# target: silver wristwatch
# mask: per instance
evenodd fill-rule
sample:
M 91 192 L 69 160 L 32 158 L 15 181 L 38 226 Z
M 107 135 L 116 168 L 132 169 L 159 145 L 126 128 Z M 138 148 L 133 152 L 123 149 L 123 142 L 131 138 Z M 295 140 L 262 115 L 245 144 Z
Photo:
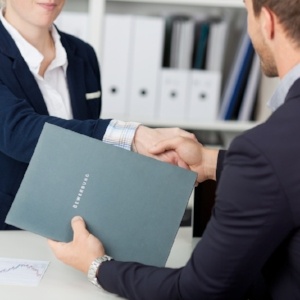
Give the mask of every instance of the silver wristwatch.
M 99 268 L 99 267 L 103 262 L 112 260 L 112 257 L 108 256 L 109 255 L 104 255 L 104 256 L 97 258 L 93 261 L 89 268 L 87 276 L 89 281 L 99 288 L 102 288 L 99 284 L 97 280 L 97 272 Z

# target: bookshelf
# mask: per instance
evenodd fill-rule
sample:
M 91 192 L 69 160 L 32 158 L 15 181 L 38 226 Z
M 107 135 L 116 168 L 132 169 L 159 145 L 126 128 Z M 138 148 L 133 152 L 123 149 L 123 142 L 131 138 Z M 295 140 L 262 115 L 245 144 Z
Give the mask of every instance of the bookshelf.
M 89 33 L 88 38 L 89 43 L 94 47 L 101 63 L 103 53 L 103 21 L 106 13 L 135 14 L 156 14 L 158 11 L 164 13 L 172 12 L 195 13 L 195 11 L 204 12 L 209 12 L 216 15 L 235 14 L 240 20 L 245 20 L 246 14 L 244 7 L 243 1 L 239 0 L 99 0 L 91 0 L 87 1 L 73 0 L 66 3 L 65 10 L 74 11 L 84 11 L 89 15 L 88 22 Z M 174 126 L 195 131 L 218 132 L 224 137 L 226 147 L 233 137 L 244 131 L 256 126 L 259 122 L 249 121 L 251 122 L 228 121 L 202 122 L 189 122 L 187 123 L 179 121 L 154 121 L 143 118 L 139 120 L 135 118 L 134 120 L 139 121 L 146 125 L 156 127 L 167 127 Z
M 237 7 L 241 8 L 244 5 L 242 1 L 236 0 L 128 0 L 107 0 L 107 2 L 121 2 L 125 3 L 126 2 L 130 2 L 135 3 L 133 2 L 143 3 L 141 2 L 147 3 L 168 4 L 175 5 L 179 4 L 180 5 L 185 5 L 206 6 L 227 7 Z

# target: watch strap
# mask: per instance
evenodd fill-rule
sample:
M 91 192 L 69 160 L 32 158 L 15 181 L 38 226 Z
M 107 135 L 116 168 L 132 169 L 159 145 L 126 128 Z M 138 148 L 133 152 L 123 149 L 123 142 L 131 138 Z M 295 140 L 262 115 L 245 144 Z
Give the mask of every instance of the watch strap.
M 104 255 L 104 256 L 96 258 L 91 264 L 89 268 L 87 276 L 89 281 L 99 288 L 103 288 L 101 286 L 98 282 L 97 277 L 97 272 L 100 266 L 103 262 L 112 260 L 112 257 L 108 256 L 109 255 Z

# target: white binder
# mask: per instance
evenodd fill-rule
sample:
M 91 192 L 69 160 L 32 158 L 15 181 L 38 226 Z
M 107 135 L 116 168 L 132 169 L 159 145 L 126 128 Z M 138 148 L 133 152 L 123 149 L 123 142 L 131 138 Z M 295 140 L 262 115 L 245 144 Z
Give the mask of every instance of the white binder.
M 188 119 L 189 121 L 202 123 L 207 122 L 212 122 L 216 120 L 218 112 L 219 102 L 221 83 L 221 73 L 214 71 L 200 71 L 195 70 L 191 71 L 190 90 L 190 97 L 188 107 Z
M 206 70 L 213 71 L 218 71 L 223 72 L 223 67 L 225 55 L 225 51 L 227 46 L 228 34 L 229 25 L 228 21 L 224 20 L 213 22 L 210 25 L 210 29 L 209 33 L 207 49 L 206 66 Z
M 165 68 L 161 70 L 161 84 L 159 100 L 159 110 L 158 119 L 164 121 L 185 121 L 187 111 L 188 89 L 190 78 L 190 70 L 171 69 Z
M 129 99 L 130 103 L 129 110 L 129 119 L 135 121 L 150 121 L 154 119 L 154 116 L 157 109 L 159 72 L 162 64 L 163 49 L 164 31 L 164 22 L 163 18 L 158 17 L 140 16 L 136 16 L 134 22 L 132 49 L 131 53 L 132 57 L 132 61 L 130 71 L 130 88 Z
M 103 59 L 101 63 L 102 67 L 102 86 L 103 94 L 101 118 L 108 118 L 125 119 L 129 111 L 128 94 L 129 88 L 128 84 L 129 68 L 131 68 L 130 56 L 131 56 L 132 37 L 133 17 L 129 15 L 119 15 L 107 14 L 105 17 L 104 29 L 103 54 Z

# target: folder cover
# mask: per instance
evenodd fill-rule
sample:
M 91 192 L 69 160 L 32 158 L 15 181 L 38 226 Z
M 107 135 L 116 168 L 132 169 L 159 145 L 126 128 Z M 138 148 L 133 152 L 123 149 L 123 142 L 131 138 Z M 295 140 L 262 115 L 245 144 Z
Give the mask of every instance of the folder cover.
M 72 232 L 70 223 L 72 216 L 79 215 L 85 219 L 89 230 L 103 241 L 107 253 L 120 261 L 134 261 L 157 266 L 165 265 L 176 235 L 196 179 L 196 174 L 190 171 L 104 143 L 100 141 L 60 127 L 46 123 L 16 197 L 6 219 L 7 223 L 51 239 L 67 242 L 72 240 Z

